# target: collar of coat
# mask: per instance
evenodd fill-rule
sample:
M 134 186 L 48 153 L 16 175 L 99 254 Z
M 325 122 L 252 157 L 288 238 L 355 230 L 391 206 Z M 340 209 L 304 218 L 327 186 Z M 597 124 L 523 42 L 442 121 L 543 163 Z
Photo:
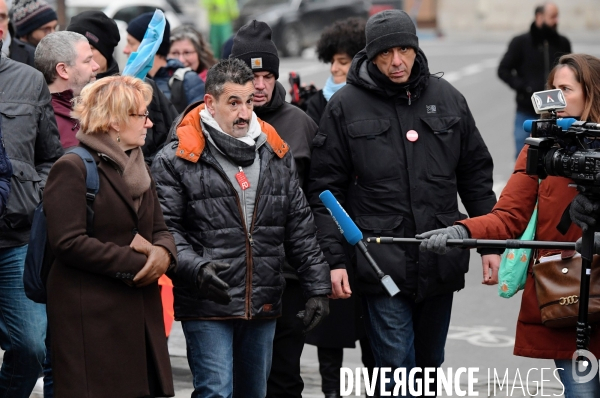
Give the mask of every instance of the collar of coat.
M 206 140 L 201 128 L 200 111 L 205 108 L 205 104 L 203 103 L 198 106 L 188 110 L 175 130 L 179 140 L 176 156 L 188 161 L 195 163 L 199 160 L 202 153 L 206 145 Z M 267 137 L 267 141 L 273 150 L 276 156 L 283 158 L 289 150 L 289 145 L 280 137 L 272 126 L 258 118 L 262 131 Z

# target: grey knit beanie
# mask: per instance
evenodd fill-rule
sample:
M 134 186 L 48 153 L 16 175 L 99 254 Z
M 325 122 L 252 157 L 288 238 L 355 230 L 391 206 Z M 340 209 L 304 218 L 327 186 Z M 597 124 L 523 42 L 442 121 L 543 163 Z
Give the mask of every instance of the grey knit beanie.
M 405 11 L 393 9 L 395 10 L 385 10 L 371 16 L 367 22 L 365 30 L 366 38 L 366 53 L 370 61 L 383 51 L 396 47 L 411 47 L 417 50 L 419 45 L 415 26 L 412 20 Z

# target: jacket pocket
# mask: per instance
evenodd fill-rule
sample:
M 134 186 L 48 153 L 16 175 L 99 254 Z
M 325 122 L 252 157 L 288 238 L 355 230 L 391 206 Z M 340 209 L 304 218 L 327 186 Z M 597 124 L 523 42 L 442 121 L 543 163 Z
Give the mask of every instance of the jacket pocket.
M 460 132 L 456 130 L 461 118 L 458 116 L 438 116 L 434 117 L 421 117 L 422 122 L 430 129 L 433 134 L 429 134 L 427 140 L 427 168 L 428 176 L 433 179 L 452 179 L 454 176 L 454 172 L 460 156 Z
M 456 248 L 451 250 L 444 255 L 438 256 L 438 277 L 444 282 L 449 282 L 462 279 L 467 271 L 468 273 L 469 259 L 469 250 L 460 248 Z M 468 217 L 456 210 L 450 212 L 440 213 L 436 214 L 436 228 L 442 228 L 452 226 L 456 221 L 465 219 Z
M 385 244 L 381 245 L 373 244 L 368 246 L 370 254 L 384 273 L 391 276 L 397 284 L 406 281 L 406 271 L 405 254 L 402 245 L 392 244 Z M 404 232 L 403 221 L 403 215 L 376 215 L 360 216 L 356 217 L 356 223 L 363 232 L 364 236 L 382 236 L 403 237 Z M 359 250 L 355 248 L 357 267 L 357 275 L 358 279 L 365 283 L 372 284 L 380 284 L 379 278 L 369 263 Z
M 38 184 L 41 180 L 34 167 L 28 163 L 18 160 L 13 159 L 11 162 L 13 166 L 13 175 L 11 187 L 11 191 L 7 205 L 7 211 L 4 219 L 11 228 L 16 229 L 22 229 L 30 227 L 33 215 L 33 211 L 41 199 L 41 191 Z
M 364 120 L 353 122 L 347 125 L 348 139 L 349 148 L 356 174 L 366 181 L 373 181 L 397 177 L 397 170 L 393 167 L 399 155 L 398 147 L 394 143 L 393 131 L 390 120 L 386 119 L 375 119 L 371 120 Z

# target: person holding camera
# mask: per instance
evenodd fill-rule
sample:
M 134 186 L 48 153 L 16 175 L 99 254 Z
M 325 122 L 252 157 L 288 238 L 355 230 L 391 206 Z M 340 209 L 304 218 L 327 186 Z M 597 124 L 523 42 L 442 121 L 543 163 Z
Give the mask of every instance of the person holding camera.
M 577 189 L 568 185 L 573 183 L 572 179 L 556 176 L 549 176 L 539 182 L 538 176 L 526 174 L 527 152 L 529 146 L 525 145 L 519 155 L 513 173 L 494 208 L 490 214 L 456 222 L 453 226 L 416 235 L 425 239 L 419 248 L 443 255 L 448 251 L 446 244 L 447 239 L 516 239 L 522 234 L 528 224 L 537 202 L 538 210 L 535 238 L 542 241 L 577 241 L 582 235 L 582 229 L 572 222 L 564 234 L 557 229 L 566 210 L 577 194 Z M 535 282 L 530 264 L 525 285 L 517 324 L 514 354 L 520 356 L 550 359 L 554 360 L 565 389 L 565 398 L 600 397 L 600 384 L 598 376 L 586 383 L 576 383 L 572 375 L 572 356 L 576 348 L 576 328 L 549 328 L 543 325 L 536 293 Z M 567 104 L 566 108 L 556 113 L 558 117 L 569 117 L 592 122 L 600 122 L 600 59 L 586 54 L 569 54 L 561 57 L 548 76 L 547 88 L 562 90 Z M 500 256 L 496 256 L 491 265 L 483 264 L 483 283 L 491 285 L 498 283 Z M 594 324 L 588 349 L 596 356 L 600 356 L 600 331 Z M 535 255 L 535 261 L 552 252 L 540 249 Z

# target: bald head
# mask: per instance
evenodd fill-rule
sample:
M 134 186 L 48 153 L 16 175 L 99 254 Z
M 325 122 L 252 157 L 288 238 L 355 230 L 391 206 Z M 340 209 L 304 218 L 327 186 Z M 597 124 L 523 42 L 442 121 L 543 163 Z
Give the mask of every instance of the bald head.
M 545 25 L 546 26 L 553 29 L 557 29 L 559 14 L 558 7 L 553 2 L 548 2 L 537 8 L 536 7 L 535 23 L 538 28 L 540 28 Z

